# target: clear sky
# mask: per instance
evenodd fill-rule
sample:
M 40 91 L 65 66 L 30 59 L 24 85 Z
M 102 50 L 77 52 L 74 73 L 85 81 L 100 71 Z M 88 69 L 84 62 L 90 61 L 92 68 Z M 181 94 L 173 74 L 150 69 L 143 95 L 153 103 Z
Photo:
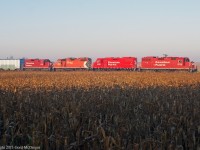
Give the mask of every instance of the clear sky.
M 161 56 L 166 53 L 171 56 L 188 56 L 195 61 L 200 61 L 200 0 L 0 0 L 0 58 L 5 58 L 11 56 L 18 58 L 22 57 L 33 58 L 48 58 L 55 60 L 59 58 L 88 56 L 92 58 L 114 56 L 135 56 L 139 58 L 143 56 L 152 56 L 150 55 Z

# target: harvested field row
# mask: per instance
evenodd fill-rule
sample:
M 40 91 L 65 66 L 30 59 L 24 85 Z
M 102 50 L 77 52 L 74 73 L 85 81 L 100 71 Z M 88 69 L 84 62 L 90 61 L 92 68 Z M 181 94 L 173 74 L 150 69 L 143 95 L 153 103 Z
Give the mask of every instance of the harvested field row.
M 128 149 L 153 149 L 196 149 L 200 148 L 200 74 L 196 73 L 192 74 L 188 73 L 153 73 L 145 72 L 143 73 L 131 72 L 51 72 L 1 72 L 0 77 L 0 145 L 30 145 L 39 146 L 43 149 Z

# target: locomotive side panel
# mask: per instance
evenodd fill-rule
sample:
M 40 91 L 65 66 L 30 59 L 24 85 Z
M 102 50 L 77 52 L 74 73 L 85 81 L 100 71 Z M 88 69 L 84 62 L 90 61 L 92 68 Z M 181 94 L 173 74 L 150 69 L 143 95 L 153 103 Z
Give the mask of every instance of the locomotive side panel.
M 24 65 L 23 69 L 26 70 L 50 70 L 51 68 L 51 63 L 49 59 L 25 59 Z
M 143 69 L 154 70 L 152 69 L 157 70 L 194 70 L 196 69 L 194 64 L 192 63 L 194 62 L 190 62 L 189 58 L 185 57 L 144 57 L 142 58 L 141 67 L 139 68 Z
M 93 64 L 93 69 L 136 69 L 137 67 L 137 58 L 133 57 L 121 57 L 123 58 L 115 57 L 109 57 L 107 58 L 98 58 Z
M 81 58 L 73 58 L 59 59 L 53 64 L 53 68 L 56 69 L 89 69 L 91 68 L 91 64 L 92 62 L 91 58 L 85 57 Z

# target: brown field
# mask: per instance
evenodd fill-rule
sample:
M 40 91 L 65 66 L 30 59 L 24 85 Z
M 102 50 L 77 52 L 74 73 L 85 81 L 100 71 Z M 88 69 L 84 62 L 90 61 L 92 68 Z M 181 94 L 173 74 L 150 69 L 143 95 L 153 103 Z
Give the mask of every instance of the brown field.
M 186 149 L 191 150 L 200 148 L 200 73 L 159 73 L 145 72 L 141 73 L 135 72 L 0 72 L 0 145 L 20 145 L 40 146 L 41 149 L 58 149 L 99 150 L 103 149 L 108 150 L 115 150 L 130 149 L 139 150 Z

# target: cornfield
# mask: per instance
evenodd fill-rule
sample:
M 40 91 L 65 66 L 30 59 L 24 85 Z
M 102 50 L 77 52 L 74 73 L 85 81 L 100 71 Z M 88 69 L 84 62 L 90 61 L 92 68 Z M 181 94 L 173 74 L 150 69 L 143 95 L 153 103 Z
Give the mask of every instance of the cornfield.
M 200 149 L 200 73 L 182 73 L 176 72 L 168 73 L 140 72 L 0 72 L 0 145 L 26 146 L 24 145 L 38 146 L 42 149 L 94 150 L 184 150 L 191 150 Z

